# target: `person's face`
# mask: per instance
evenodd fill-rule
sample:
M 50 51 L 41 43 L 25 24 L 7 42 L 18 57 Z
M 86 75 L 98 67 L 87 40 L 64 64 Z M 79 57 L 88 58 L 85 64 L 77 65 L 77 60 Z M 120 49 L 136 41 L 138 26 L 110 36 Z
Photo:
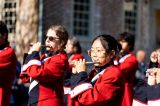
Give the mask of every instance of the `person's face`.
M 138 62 L 140 62 L 138 63 L 144 62 L 145 58 L 145 52 L 143 51 L 137 51 L 136 57 Z
M 73 51 L 73 45 L 71 41 L 72 40 L 68 40 L 66 46 L 66 50 L 65 48 L 66 53 L 72 53 Z
M 45 45 L 49 47 L 46 48 L 47 51 L 51 51 L 54 52 L 59 50 L 60 48 L 60 43 L 59 45 L 60 40 L 58 36 L 56 34 L 54 30 L 49 29 L 47 33 L 46 38 Z
M 93 62 L 95 62 L 95 64 L 93 65 L 98 66 L 103 66 L 108 63 L 110 62 L 111 58 L 110 59 L 110 54 L 106 52 L 106 51 L 102 45 L 100 40 L 98 39 L 94 41 L 90 50 L 90 55 Z
M 118 42 L 120 43 L 122 48 L 120 52 L 122 53 L 127 52 L 129 51 L 129 47 L 128 42 L 127 42 L 124 40 Z
M 158 55 L 156 51 L 153 51 L 150 56 L 150 60 L 151 62 L 156 63 L 158 60 Z

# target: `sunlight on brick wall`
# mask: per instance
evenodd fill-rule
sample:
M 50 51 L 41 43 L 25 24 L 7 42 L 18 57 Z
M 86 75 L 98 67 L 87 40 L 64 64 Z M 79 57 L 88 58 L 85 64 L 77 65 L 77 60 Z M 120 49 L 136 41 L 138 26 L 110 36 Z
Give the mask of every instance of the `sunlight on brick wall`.
M 29 49 L 29 45 L 31 42 L 35 42 L 37 41 L 38 29 L 38 1 L 36 0 L 21 0 L 19 4 L 20 5 L 19 8 L 16 28 L 16 53 L 19 61 L 22 62 L 23 60 L 23 55 L 26 51 L 27 53 Z

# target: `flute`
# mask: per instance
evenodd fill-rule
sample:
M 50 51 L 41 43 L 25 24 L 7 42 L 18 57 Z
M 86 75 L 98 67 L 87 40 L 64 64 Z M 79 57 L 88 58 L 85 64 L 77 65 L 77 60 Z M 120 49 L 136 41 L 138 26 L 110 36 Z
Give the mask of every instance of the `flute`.
M 91 64 L 95 64 L 99 62 L 94 62 L 89 61 L 85 62 L 86 65 Z M 74 62 L 71 62 L 71 64 L 74 64 Z
M 47 46 L 42 44 L 41 47 L 49 47 L 51 46 Z M 30 46 L 33 46 L 34 43 L 30 43 Z

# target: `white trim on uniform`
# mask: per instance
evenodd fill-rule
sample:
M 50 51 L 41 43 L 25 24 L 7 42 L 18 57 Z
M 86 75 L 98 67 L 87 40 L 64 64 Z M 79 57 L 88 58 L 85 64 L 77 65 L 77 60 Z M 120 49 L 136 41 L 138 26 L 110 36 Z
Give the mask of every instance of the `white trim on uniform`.
M 124 57 L 120 58 L 119 63 L 125 62 L 123 61 L 130 56 L 132 55 L 130 54 L 125 55 Z
M 148 100 L 148 106 L 160 106 L 160 99 L 155 99 L 157 100 Z
M 104 73 L 105 69 L 104 70 L 94 76 L 91 81 L 92 82 L 96 81 L 100 76 Z
M 132 106 L 148 106 L 148 105 L 137 100 L 133 99 Z
M 29 87 L 29 93 L 38 83 L 39 82 L 35 80 L 32 82 L 31 83 Z
M 66 86 L 63 87 L 65 96 L 66 94 L 70 94 L 71 90 L 71 87 L 64 87 Z
M 23 65 L 21 72 L 22 74 L 26 74 L 25 70 L 30 66 L 32 65 L 36 65 L 40 66 L 42 64 L 46 61 L 50 58 L 50 57 L 45 59 L 44 58 L 43 63 L 41 63 L 41 61 L 40 60 L 36 60 L 34 59 L 29 61 L 27 64 Z M 29 92 L 37 85 L 38 85 L 39 82 L 35 80 L 33 80 L 30 85 L 29 88 Z M 31 82 L 31 77 L 30 80 Z
M 72 98 L 79 94 L 88 89 L 93 88 L 92 84 L 88 83 L 85 83 L 81 84 L 77 86 L 72 90 L 71 89 L 70 95 L 71 93 L 71 98 Z
M 52 57 L 47 57 L 49 58 L 45 58 L 42 62 L 43 63 Z
M 37 60 L 30 60 L 27 64 L 23 65 L 21 72 L 25 71 L 29 66 L 34 65 L 39 65 L 40 66 L 41 65 L 41 61 Z
M 118 65 L 120 63 L 116 60 L 113 61 L 114 65 Z

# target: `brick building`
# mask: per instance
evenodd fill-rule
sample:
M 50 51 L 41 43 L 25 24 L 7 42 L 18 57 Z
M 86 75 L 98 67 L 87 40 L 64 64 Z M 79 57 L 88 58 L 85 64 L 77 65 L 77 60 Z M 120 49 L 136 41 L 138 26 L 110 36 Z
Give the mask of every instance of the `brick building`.
M 159 36 L 160 28 L 160 0 L 0 0 L 0 19 L 6 22 L 9 28 L 10 32 L 10 39 L 11 43 L 16 45 L 15 49 L 19 60 L 22 61 L 23 53 L 29 49 L 29 43 L 39 41 L 44 42 L 45 33 L 47 29 L 50 25 L 56 24 L 60 24 L 65 26 L 68 31 L 70 35 L 73 35 L 77 37 L 81 43 L 82 48 L 83 46 L 84 53 L 90 46 L 90 41 L 96 36 L 100 34 L 110 34 L 116 37 L 118 33 L 125 31 L 129 31 L 135 34 L 136 40 L 136 46 L 135 50 L 142 49 L 146 50 L 148 55 L 149 55 L 151 51 L 160 46 L 160 34 Z

